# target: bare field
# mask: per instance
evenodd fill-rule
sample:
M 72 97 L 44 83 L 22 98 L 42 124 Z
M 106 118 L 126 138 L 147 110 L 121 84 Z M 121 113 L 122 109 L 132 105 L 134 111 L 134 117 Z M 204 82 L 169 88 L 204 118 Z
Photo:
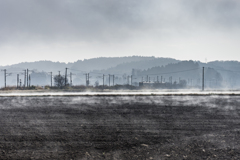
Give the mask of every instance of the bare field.
M 161 96 L 157 95 L 153 96 L 121 96 L 102 95 L 98 96 L 35 96 L 28 97 L 20 96 L 0 97 L 0 159 L 112 159 L 209 159 L 240 159 L 240 96 L 221 95 L 219 96 L 209 95 L 189 96 L 191 95 L 165 96 Z

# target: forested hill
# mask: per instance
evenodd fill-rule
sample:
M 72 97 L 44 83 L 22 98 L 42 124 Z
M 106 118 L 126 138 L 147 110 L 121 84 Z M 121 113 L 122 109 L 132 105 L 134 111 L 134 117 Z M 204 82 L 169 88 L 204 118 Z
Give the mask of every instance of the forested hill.
M 132 63 L 140 61 L 144 62 L 150 60 L 157 59 L 154 57 L 148 57 L 136 56 L 133 56 L 129 57 L 105 57 L 95 58 L 83 60 L 79 60 L 73 64 L 74 65 L 70 68 L 74 69 L 88 71 L 88 72 L 92 70 L 101 70 L 111 68 L 111 67 L 115 67 L 120 64 L 127 63 Z
M 44 71 L 45 72 L 58 72 L 60 70 L 64 70 L 64 68 L 68 68 L 72 67 L 73 63 L 63 63 L 59 62 L 45 61 L 38 61 L 34 62 L 25 62 L 12 65 L 6 66 L 1 66 L 2 69 L 6 69 L 10 71 L 13 70 L 17 70 L 22 71 L 23 69 L 36 70 L 40 72 Z
M 236 61 L 213 61 L 206 64 L 199 63 L 201 66 L 205 66 L 213 68 L 219 72 L 222 76 L 223 77 L 224 87 L 225 85 L 227 89 L 229 86 L 233 88 L 240 87 L 240 62 Z
M 45 71 L 43 72 L 49 72 L 58 73 L 58 71 L 64 72 L 65 68 L 67 68 L 75 70 L 80 70 L 86 72 L 88 72 L 94 70 L 101 70 L 116 67 L 117 65 L 121 65 L 125 66 L 126 63 L 128 63 L 128 67 L 123 68 L 124 70 L 129 69 L 130 71 L 132 67 L 139 67 L 143 69 L 145 68 L 152 67 L 152 65 L 147 65 L 148 61 L 153 60 L 160 60 L 166 64 L 176 62 L 177 60 L 169 58 L 144 57 L 140 56 L 132 56 L 130 57 L 104 57 L 96 58 L 81 60 L 71 63 L 66 63 L 58 62 L 46 61 L 26 62 L 16 64 L 7 66 L 0 66 L 0 69 L 6 69 L 10 71 L 13 70 L 21 71 L 25 69 L 34 70 L 35 70 L 39 72 Z M 137 65 L 134 64 L 138 62 L 141 62 Z
M 150 68 L 157 66 L 164 66 L 171 63 L 175 63 L 179 62 L 179 60 L 168 58 L 153 58 L 155 59 L 137 61 L 131 62 L 122 63 L 114 67 L 109 68 L 105 70 L 94 70 L 94 72 L 97 72 L 107 74 L 131 74 L 132 69 L 138 69 L 142 70 Z
M 213 61 L 206 64 L 209 66 L 214 67 L 215 67 L 215 68 L 228 70 L 235 71 L 240 71 L 240 62 L 236 61 Z
M 174 82 L 175 81 L 179 81 L 179 79 L 184 79 L 187 81 L 191 80 L 192 82 L 193 80 L 195 85 L 200 85 L 202 78 L 202 69 L 199 64 L 198 62 L 190 61 L 183 61 L 176 63 L 172 63 L 165 66 L 159 66 L 150 68 L 146 70 L 133 70 L 132 73 L 134 76 L 139 78 L 143 77 L 144 80 L 147 77 L 145 76 L 151 77 L 151 78 L 156 80 L 158 75 L 159 78 L 160 77 L 162 76 L 167 81 L 171 76 Z M 214 68 L 206 67 L 205 70 L 205 78 L 206 82 L 214 79 L 220 81 L 224 80 L 223 79 L 220 73 L 215 70 Z
M 15 85 L 16 83 L 17 74 L 19 73 L 20 79 L 24 79 L 23 70 L 30 69 L 29 74 L 32 74 L 32 84 L 37 85 L 42 84 L 43 86 L 46 82 L 50 83 L 49 72 L 53 72 L 53 76 L 59 74 L 59 70 L 61 74 L 65 74 L 65 68 L 68 68 L 68 76 L 71 71 L 73 74 L 73 85 L 85 84 L 85 77 L 82 73 L 90 73 L 92 83 L 98 80 L 97 77 L 102 74 L 110 75 L 115 75 L 119 77 L 132 75 L 136 76 L 138 82 L 142 81 L 142 78 L 146 78 L 147 74 L 151 78 L 156 80 L 157 76 L 161 76 L 167 80 L 171 77 L 175 80 L 184 79 L 194 81 L 198 84 L 200 84 L 202 76 L 202 67 L 205 67 L 205 74 L 206 82 L 211 84 L 215 81 L 214 83 L 222 82 L 222 86 L 229 87 L 233 88 L 240 87 L 240 62 L 234 61 L 215 61 L 207 63 L 203 63 L 196 61 L 180 61 L 175 59 L 169 58 L 146 57 L 138 56 L 133 56 L 129 57 L 105 57 L 95 58 L 84 60 L 79 60 L 75 62 L 71 63 L 64 63 L 47 61 L 27 62 L 12 65 L 8 66 L 1 66 L 0 69 L 7 69 L 7 73 L 9 73 L 9 76 L 7 76 L 7 85 Z M 4 83 L 4 76 L 3 71 L 0 75 L 0 87 L 2 87 Z

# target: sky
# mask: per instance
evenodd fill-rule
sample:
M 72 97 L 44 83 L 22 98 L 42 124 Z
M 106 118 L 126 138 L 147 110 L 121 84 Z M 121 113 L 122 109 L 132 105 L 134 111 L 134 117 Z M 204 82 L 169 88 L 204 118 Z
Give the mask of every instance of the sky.
M 22 62 L 27 62 L 43 60 L 47 60 L 63 62 L 70 62 L 97 57 L 108 57 L 131 56 L 135 55 L 144 56 L 167 57 L 183 60 L 195 60 L 205 62 L 216 60 L 235 60 L 240 61 L 240 0 L 173 0 L 169 1 L 165 0 L 20 0 L 0 0 L 0 66 L 9 65 Z

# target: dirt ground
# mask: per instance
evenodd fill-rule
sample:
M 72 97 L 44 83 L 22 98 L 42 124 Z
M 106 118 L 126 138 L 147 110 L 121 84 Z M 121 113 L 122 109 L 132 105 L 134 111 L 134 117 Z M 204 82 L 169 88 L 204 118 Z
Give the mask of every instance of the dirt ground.
M 107 159 L 111 160 L 116 159 L 182 159 L 240 159 L 240 96 L 211 96 L 206 96 L 89 96 L 19 97 L 0 97 L 0 159 Z

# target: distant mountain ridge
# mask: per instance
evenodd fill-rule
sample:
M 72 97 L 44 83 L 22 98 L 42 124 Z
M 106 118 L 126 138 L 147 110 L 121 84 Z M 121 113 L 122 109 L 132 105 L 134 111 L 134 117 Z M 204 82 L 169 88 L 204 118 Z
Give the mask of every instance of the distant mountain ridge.
M 175 59 L 169 58 L 153 58 L 155 59 L 140 60 L 142 61 L 127 62 L 119 64 L 117 66 L 109 68 L 105 70 L 96 70 L 93 72 L 99 72 L 107 74 L 107 73 L 112 74 L 131 74 L 133 68 L 134 69 L 138 69 L 142 70 L 158 66 L 164 66 L 171 63 L 176 63 L 180 61 Z
M 118 81 L 126 83 L 126 76 L 133 75 L 137 72 L 139 82 L 142 78 L 148 74 L 154 74 L 156 73 L 171 72 L 192 69 L 198 67 L 200 71 L 193 71 L 184 73 L 174 74 L 165 75 L 166 82 L 171 75 L 174 80 L 185 79 L 183 78 L 191 80 L 191 77 L 195 77 L 194 79 L 196 84 L 200 84 L 202 73 L 202 67 L 206 67 L 206 78 L 210 87 L 213 83 L 217 83 L 221 80 L 223 86 L 229 87 L 229 83 L 232 88 L 240 86 L 240 62 L 236 61 L 215 61 L 204 63 L 197 61 L 182 61 L 171 58 L 154 57 L 132 56 L 129 57 L 102 57 L 83 60 L 79 60 L 75 62 L 71 63 L 65 63 L 48 61 L 26 62 L 21 63 L 7 66 L 0 66 L 0 69 L 6 69 L 9 74 L 7 78 L 7 85 L 16 85 L 16 79 L 18 73 L 21 79 L 24 80 L 23 74 L 23 70 L 30 69 L 30 74 L 34 72 L 31 84 L 36 85 L 50 83 L 50 79 L 49 72 L 53 72 L 53 76 L 59 74 L 65 74 L 65 68 L 68 68 L 68 77 L 70 72 L 74 73 L 73 80 L 73 85 L 85 84 L 86 78 L 84 73 L 90 73 L 90 78 L 92 83 L 101 79 L 100 77 L 103 74 L 107 76 L 115 74 L 120 80 Z M 0 75 L 0 87 L 2 87 L 4 83 L 4 77 L 3 72 Z M 157 77 L 150 76 L 156 79 Z
M 118 65 L 125 63 L 130 63 L 142 61 L 157 59 L 154 57 L 149 57 L 135 56 L 131 56 L 129 57 L 103 57 L 95 58 L 84 60 L 79 60 L 73 64 L 71 68 L 74 69 L 78 69 L 83 70 L 88 72 L 94 70 L 102 70 L 110 68 L 115 67 Z
M 223 78 L 223 82 L 226 87 L 230 87 L 234 88 L 234 86 L 240 87 L 240 62 L 236 61 L 213 61 L 206 64 L 204 63 L 199 63 L 203 68 L 203 66 L 208 67 L 215 68 L 215 70 L 219 72 Z
M 48 61 L 25 62 L 20 63 L 6 66 L 0 66 L 0 69 L 17 70 L 21 71 L 25 69 L 34 70 L 36 70 L 40 72 L 44 71 L 45 72 L 52 72 L 56 74 L 59 71 L 64 72 L 66 67 L 73 70 L 74 73 L 74 69 L 75 70 L 79 71 L 88 72 L 95 70 L 107 70 L 111 68 L 117 67 L 119 69 L 126 70 L 132 67 L 142 68 L 144 69 L 147 67 L 151 67 L 154 65 L 149 65 L 145 64 L 151 60 L 152 60 L 152 64 L 157 63 L 153 61 L 157 61 L 161 60 L 163 64 L 166 64 L 172 62 L 177 62 L 179 61 L 174 59 L 168 58 L 144 57 L 142 56 L 130 56 L 128 57 L 102 57 L 89 59 L 81 60 L 71 63 L 56 62 Z
M 181 62 L 168 64 L 165 66 L 158 66 L 150 68 L 146 70 L 141 70 L 135 71 L 135 72 L 131 74 L 136 76 L 140 81 L 141 78 L 146 79 L 146 75 L 152 79 L 156 79 L 154 80 L 157 81 L 157 76 L 160 80 L 160 77 L 164 78 L 168 82 L 171 77 L 174 83 L 174 81 L 178 82 L 182 79 L 186 80 L 189 84 L 191 80 L 191 83 L 196 86 L 201 86 L 202 78 L 202 69 L 199 64 L 198 62 L 190 61 L 179 61 Z M 219 81 L 219 85 L 222 80 L 222 78 L 220 74 L 214 69 L 206 66 L 205 71 L 205 80 L 209 87 L 210 86 L 208 82 L 214 79 L 216 79 Z
M 1 66 L 0 68 L 9 69 L 10 69 L 10 70 L 14 68 L 15 69 L 24 70 L 22 69 L 36 70 L 42 72 L 40 71 L 49 72 L 56 72 L 65 68 L 69 68 L 74 64 L 72 63 L 55 62 L 49 61 L 38 61 L 34 62 L 24 62 L 12 65 L 5 66 Z

